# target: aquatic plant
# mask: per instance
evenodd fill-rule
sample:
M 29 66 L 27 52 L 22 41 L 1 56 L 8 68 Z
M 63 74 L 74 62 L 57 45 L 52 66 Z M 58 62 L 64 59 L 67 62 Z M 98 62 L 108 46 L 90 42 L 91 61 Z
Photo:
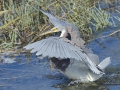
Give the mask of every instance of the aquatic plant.
M 78 27 L 81 32 L 81 36 L 82 36 L 84 40 L 89 40 L 89 38 L 93 36 L 94 32 L 96 32 L 112 24 L 109 21 L 110 16 L 107 12 L 102 10 L 100 7 L 96 9 L 95 2 L 98 2 L 98 0 L 89 0 L 46 0 L 20 0 L 19 2 L 14 0 L 2 0 L 1 2 L 2 8 L 0 12 L 0 18 L 2 18 L 0 22 L 0 32 L 1 36 L 0 37 L 5 39 L 1 39 L 0 42 L 1 43 L 0 48 L 6 48 L 19 47 L 24 44 L 29 42 L 33 42 L 44 37 L 40 37 L 40 34 L 51 28 L 52 26 L 48 21 L 46 16 L 42 16 L 44 15 L 38 10 L 41 8 L 46 11 L 50 10 L 50 13 L 52 13 L 57 17 L 61 19 L 65 20 L 74 24 Z

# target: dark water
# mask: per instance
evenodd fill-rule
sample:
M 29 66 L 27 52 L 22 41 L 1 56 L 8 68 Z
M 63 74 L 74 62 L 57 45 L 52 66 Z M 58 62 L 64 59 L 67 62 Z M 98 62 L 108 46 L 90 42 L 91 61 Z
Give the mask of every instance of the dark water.
M 87 46 L 92 49 L 93 52 L 99 56 L 101 62 L 104 58 L 109 57 L 111 57 L 111 61 L 112 61 L 111 65 L 106 69 L 106 76 L 104 76 L 99 80 L 95 83 L 97 83 L 97 85 L 95 84 L 89 85 L 91 84 L 77 84 L 69 87 L 65 86 L 69 81 L 66 77 L 59 73 L 54 70 L 52 70 L 50 69 L 48 60 L 45 58 L 41 60 L 34 54 L 24 53 L 16 53 L 18 54 L 10 53 L 0 54 L 0 90 L 120 90 L 120 33 L 114 35 L 113 37 L 101 38 L 99 37 L 107 35 L 111 33 L 116 30 L 120 29 L 120 23 L 116 20 L 115 20 L 117 27 L 109 27 L 103 32 L 98 35 L 96 39 L 90 42 Z M 113 13 L 113 15 L 118 15 L 115 13 Z

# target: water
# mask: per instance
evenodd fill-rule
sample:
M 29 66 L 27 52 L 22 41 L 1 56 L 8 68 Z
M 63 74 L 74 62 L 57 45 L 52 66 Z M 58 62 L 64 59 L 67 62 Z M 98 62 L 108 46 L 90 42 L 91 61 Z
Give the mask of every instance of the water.
M 92 85 L 88 84 L 82 85 L 84 84 L 79 84 L 73 85 L 69 87 L 65 86 L 69 81 L 66 77 L 59 73 L 54 70 L 51 70 L 49 66 L 49 61 L 45 58 L 41 60 L 34 54 L 24 53 L 16 53 L 18 54 L 10 53 L 5 53 L 0 55 L 1 59 L 0 57 L 0 90 L 81 90 L 79 89 L 88 90 L 114 90 L 119 90 L 120 86 L 120 54 L 119 56 L 120 48 L 120 41 L 118 38 L 112 37 L 109 37 L 105 38 L 99 38 L 94 40 L 88 44 L 88 47 L 91 48 L 93 52 L 99 56 L 101 62 L 104 58 L 109 57 L 111 57 L 111 61 L 112 61 L 111 65 L 106 69 L 106 72 L 107 76 L 102 78 L 96 82 L 99 85 Z M 118 27 L 113 29 L 113 28 L 109 30 L 109 32 L 112 32 L 113 30 L 118 28 Z M 108 32 L 108 30 L 106 30 L 103 34 L 104 36 Z M 101 82 L 102 80 L 102 84 L 97 82 Z
M 15 59 L 17 62 L 10 64 L 12 63 L 1 63 L 0 68 L 0 90 L 48 90 L 48 87 L 51 90 L 58 90 L 50 86 L 53 86 L 56 82 L 56 84 L 61 82 L 62 81 L 58 79 L 60 78 L 55 77 L 55 79 L 50 79 L 55 76 L 56 76 L 60 77 L 59 76 L 57 72 L 52 72 L 54 71 L 50 70 L 49 65 L 46 59 L 39 61 L 37 57 L 35 55 L 31 55 L 29 58 L 24 55 L 26 54 L 22 54 L 22 53 L 17 56 L 15 56 Z M 7 55 L 6 58 L 8 57 Z

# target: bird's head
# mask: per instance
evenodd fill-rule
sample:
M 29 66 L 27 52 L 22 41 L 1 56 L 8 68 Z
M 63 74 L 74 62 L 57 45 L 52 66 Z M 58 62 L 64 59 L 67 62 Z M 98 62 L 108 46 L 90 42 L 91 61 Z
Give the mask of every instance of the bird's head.
M 50 30 L 46 32 L 41 34 L 41 36 L 53 33 L 57 32 L 61 32 L 66 29 L 63 28 L 65 27 L 61 27 L 57 26 L 55 27 L 54 27 Z

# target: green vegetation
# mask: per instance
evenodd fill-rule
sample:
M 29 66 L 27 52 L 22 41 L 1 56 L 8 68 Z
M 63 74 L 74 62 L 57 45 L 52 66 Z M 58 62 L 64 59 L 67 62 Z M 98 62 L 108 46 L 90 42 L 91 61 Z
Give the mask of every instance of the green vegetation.
M 46 11 L 48 10 L 52 12 L 55 16 L 59 18 L 67 21 L 74 24 L 78 27 L 81 32 L 81 37 L 82 35 L 83 39 L 87 41 L 88 40 L 93 36 L 93 33 L 103 29 L 112 24 L 113 23 L 109 22 L 110 16 L 110 14 L 100 8 L 99 4 L 98 5 L 99 8 L 96 8 L 95 3 L 97 2 L 98 4 L 98 0 L 54 0 L 2 0 L 0 3 L 0 20 L 1 18 L 0 25 L 0 49 L 10 49 L 17 46 L 21 46 L 21 47 L 29 42 L 33 42 L 41 39 L 45 37 L 40 37 L 40 34 L 53 27 L 49 21 L 46 19 L 49 19 L 38 10 L 36 10 L 32 7 L 39 9 L 41 8 Z M 105 0 L 107 1 L 109 0 Z

